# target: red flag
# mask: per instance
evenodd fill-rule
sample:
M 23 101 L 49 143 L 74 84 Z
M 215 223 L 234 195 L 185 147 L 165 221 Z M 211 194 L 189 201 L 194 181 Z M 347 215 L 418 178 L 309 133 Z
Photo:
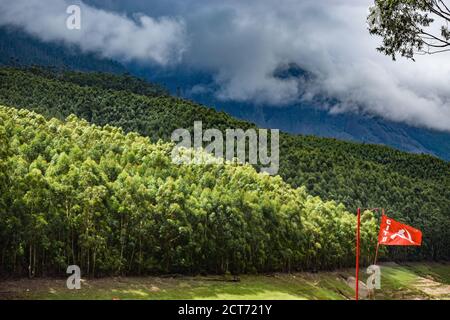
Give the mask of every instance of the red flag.
M 420 246 L 422 241 L 422 232 L 419 230 L 407 225 L 403 224 L 392 219 L 382 214 L 382 217 L 378 239 L 378 243 L 382 245 L 388 245 L 411 246 Z

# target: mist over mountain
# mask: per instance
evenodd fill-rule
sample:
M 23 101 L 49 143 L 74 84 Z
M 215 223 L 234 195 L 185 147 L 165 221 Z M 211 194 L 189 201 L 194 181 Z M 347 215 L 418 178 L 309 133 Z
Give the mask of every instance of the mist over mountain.
M 112 60 L 102 58 L 95 54 L 82 53 L 80 49 L 76 46 L 70 46 L 54 43 L 52 44 L 43 42 L 15 27 L 8 26 L 0 27 L 0 64 L 5 65 L 35 65 L 74 69 L 82 71 L 98 71 L 114 73 L 122 73 L 126 72 L 126 68 L 121 64 Z
M 68 46 L 61 43 L 45 43 L 14 27 L 0 27 L 0 65 L 43 65 L 85 71 L 99 71 L 115 73 L 129 72 L 165 86 L 173 93 L 226 112 L 236 117 L 254 122 L 261 127 L 277 128 L 290 133 L 321 136 L 366 143 L 385 144 L 408 152 L 431 154 L 450 161 L 450 133 L 415 127 L 400 123 L 389 121 L 369 114 L 347 112 L 337 113 L 329 112 L 340 102 L 335 99 L 324 96 L 317 96 L 310 100 L 301 99 L 297 102 L 283 107 L 263 105 L 252 103 L 218 99 L 216 93 L 219 89 L 212 74 L 207 72 L 185 66 L 172 67 L 168 66 L 146 66 L 136 63 L 123 64 L 94 54 L 84 53 L 74 45 Z M 275 78 L 294 80 L 301 85 L 308 86 L 308 81 L 314 81 L 314 75 L 295 64 L 294 63 L 279 66 L 274 73 Z
M 157 67 L 144 69 L 135 65 L 127 66 L 135 73 L 165 86 L 173 93 L 200 103 L 214 107 L 218 110 L 224 111 L 236 117 L 253 122 L 260 126 L 270 128 L 277 128 L 289 133 L 320 136 L 365 143 L 382 144 L 413 153 L 423 153 L 435 155 L 446 160 L 450 160 L 450 133 L 411 126 L 403 123 L 391 121 L 365 113 L 337 112 L 332 112 L 334 106 L 338 105 L 340 101 L 322 95 L 310 100 L 302 100 L 284 107 L 262 105 L 246 102 L 224 101 L 217 98 L 215 93 L 218 89 L 214 82 L 211 74 L 187 68 L 174 68 L 170 69 Z M 299 81 L 299 85 L 307 86 L 307 82 L 314 79 L 314 75 L 292 63 L 288 68 L 277 69 L 277 76 L 281 78 L 295 78 Z

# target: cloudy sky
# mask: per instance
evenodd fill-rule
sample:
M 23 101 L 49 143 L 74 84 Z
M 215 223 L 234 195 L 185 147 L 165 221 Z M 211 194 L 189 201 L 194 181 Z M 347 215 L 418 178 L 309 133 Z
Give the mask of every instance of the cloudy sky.
M 330 112 L 364 112 L 381 116 L 387 119 L 450 132 L 450 53 L 417 57 L 416 62 L 400 59 L 395 62 L 375 51 L 381 40 L 368 35 L 365 19 L 372 0 L 195 0 L 126 0 L 86 0 L 82 4 L 82 30 L 75 31 L 65 28 L 67 6 L 81 1 L 57 0 L 0 0 L 0 24 L 15 24 L 45 41 L 61 41 L 78 44 L 82 49 L 125 62 L 129 61 L 166 66 L 184 65 L 212 73 L 219 88 L 217 95 L 220 99 L 251 102 L 281 106 L 319 94 L 339 99 L 341 103 Z M 313 74 L 315 80 L 306 87 L 293 79 L 280 79 L 273 76 L 274 69 L 292 61 Z

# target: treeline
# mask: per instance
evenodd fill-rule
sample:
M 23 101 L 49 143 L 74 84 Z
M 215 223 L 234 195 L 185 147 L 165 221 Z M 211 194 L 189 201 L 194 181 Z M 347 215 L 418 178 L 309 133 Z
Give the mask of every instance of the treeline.
M 347 266 L 354 264 L 355 219 L 343 206 L 308 195 L 304 188 L 294 189 L 279 178 L 257 173 L 251 166 L 234 164 L 184 165 L 173 164 L 170 155 L 173 145 L 164 143 L 151 144 L 149 139 L 134 133 L 125 134 L 121 129 L 110 126 L 98 127 L 70 115 L 66 123 L 54 119 L 47 121 L 43 116 L 24 110 L 0 107 L 0 238 L 1 270 L 2 274 L 42 275 L 63 272 L 69 264 L 78 264 L 86 275 L 163 273 L 231 273 L 325 269 Z M 376 235 L 376 219 L 368 212 L 363 215 L 363 261 L 371 262 Z
M 50 67 L 45 68 L 36 66 L 34 67 L 26 67 L 23 69 L 35 75 L 48 78 L 71 83 L 76 84 L 80 86 L 91 87 L 116 91 L 126 91 L 151 97 L 162 96 L 168 96 L 169 94 L 167 90 L 160 85 L 149 83 L 142 79 L 134 77 L 129 74 L 117 74 L 97 72 L 72 72 L 65 69 Z
M 410 154 L 387 147 L 346 142 L 323 138 L 282 134 L 280 138 L 280 176 L 293 187 L 305 186 L 308 193 L 326 200 L 334 200 L 345 205 L 348 211 L 355 211 L 356 207 L 384 207 L 391 216 L 421 229 L 424 233 L 424 243 L 420 250 L 408 248 L 391 249 L 390 259 L 450 259 L 450 163 L 431 156 Z M 129 75 L 117 76 L 85 73 L 31 69 L 22 70 L 3 68 L 0 72 L 0 103 L 25 108 L 38 112 L 48 118 L 55 117 L 62 119 L 72 114 L 99 125 L 110 124 L 121 128 L 126 132 L 137 132 L 155 141 L 159 139 L 168 140 L 174 129 L 181 128 L 191 129 L 195 120 L 202 120 L 204 128 L 217 128 L 223 130 L 227 128 L 252 128 L 253 124 L 235 119 L 224 113 L 184 100 L 168 96 L 163 90 L 155 92 L 155 86 L 138 79 L 127 81 Z

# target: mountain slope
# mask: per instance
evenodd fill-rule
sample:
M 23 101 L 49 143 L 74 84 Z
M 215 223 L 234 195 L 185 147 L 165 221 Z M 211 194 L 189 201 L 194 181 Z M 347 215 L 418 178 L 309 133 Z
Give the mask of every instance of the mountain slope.
M 70 69 L 84 71 L 99 71 L 115 73 L 123 73 L 127 71 L 121 64 L 110 60 L 101 58 L 93 54 L 88 54 L 81 52 L 81 50 L 74 46 L 68 47 L 62 44 L 54 43 L 45 43 L 26 33 L 15 27 L 5 26 L 0 26 L 0 65 L 11 65 L 15 66 L 24 65 L 36 65 Z
M 93 54 L 85 54 L 75 47 L 67 47 L 61 43 L 45 43 L 27 34 L 19 29 L 11 27 L 0 27 L 0 65 L 32 65 L 53 66 L 75 70 L 88 71 L 99 71 L 117 73 L 124 73 L 128 71 L 165 86 L 174 94 L 182 96 L 226 112 L 238 118 L 253 122 L 261 127 L 276 128 L 294 134 L 303 134 L 342 139 L 352 141 L 387 145 L 409 152 L 431 154 L 450 161 L 450 133 L 417 128 L 371 116 L 346 113 L 346 114 L 333 115 L 322 107 L 330 101 L 325 99 L 314 103 L 303 102 L 295 105 L 282 108 L 278 107 L 258 106 L 248 103 L 220 101 L 216 99 L 213 93 L 215 89 L 213 78 L 210 73 L 191 70 L 183 66 L 174 68 L 146 67 L 129 63 L 125 66 L 110 60 L 100 58 Z M 287 69 L 276 71 L 278 77 L 295 77 L 304 76 L 306 72 L 294 64 Z M 212 90 L 201 93 L 195 92 L 194 88 L 200 85 Z
M 326 200 L 334 200 L 344 203 L 351 212 L 357 207 L 386 207 L 390 215 L 421 229 L 426 234 L 423 247 L 398 250 L 396 258 L 424 258 L 441 259 L 450 257 L 450 164 L 431 156 L 410 154 L 387 147 L 352 143 L 331 139 L 280 134 L 280 176 L 294 187 L 305 186 L 309 192 Z M 254 124 L 237 120 L 227 115 L 186 100 L 171 97 L 166 95 L 149 96 L 133 93 L 137 87 L 121 80 L 123 76 L 118 76 L 114 83 L 123 83 L 122 90 L 108 89 L 101 78 L 94 74 L 88 85 L 84 85 L 87 74 L 71 72 L 41 74 L 33 71 L 9 69 L 0 69 L 0 103 L 34 110 L 48 117 L 64 118 L 72 113 L 89 121 L 101 125 L 109 124 L 121 127 L 127 132 L 134 131 L 150 137 L 154 141 L 161 139 L 168 140 L 173 130 L 180 128 L 191 129 L 195 120 L 202 120 L 204 128 L 217 128 L 221 130 L 228 128 L 251 128 Z M 95 78 L 104 85 L 95 85 Z
M 450 160 L 450 134 L 447 133 L 412 127 L 404 124 L 391 122 L 377 117 L 347 113 L 339 114 L 331 114 L 326 110 L 321 109 L 320 106 L 313 107 L 308 105 L 301 104 L 295 106 L 287 107 L 281 111 L 276 107 L 250 108 L 250 110 L 243 110 L 236 106 L 224 107 L 223 110 L 237 117 L 248 119 L 263 127 L 280 128 L 291 133 L 330 137 L 350 141 L 387 145 L 402 150 L 414 153 L 424 153 L 437 156 L 446 160 Z
M 226 112 L 235 117 L 253 122 L 262 127 L 275 128 L 291 133 L 334 138 L 350 141 L 388 145 L 404 151 L 416 153 L 425 153 L 437 156 L 443 159 L 450 160 L 450 133 L 415 127 L 400 123 L 390 121 L 374 116 L 352 113 L 332 114 L 324 107 L 335 101 L 326 97 L 317 98 L 313 101 L 304 101 L 288 106 L 266 106 L 243 102 L 223 101 L 216 98 L 214 92 L 219 89 L 214 83 L 212 75 L 183 67 L 170 69 L 154 67 L 145 69 L 140 66 L 126 65 L 133 73 L 151 80 L 150 81 L 163 84 L 173 93 L 203 104 L 213 106 L 218 110 Z M 291 70 L 283 70 L 289 74 L 277 74 L 278 78 L 289 77 L 293 78 L 302 77 L 309 77 L 308 73 L 295 65 Z

